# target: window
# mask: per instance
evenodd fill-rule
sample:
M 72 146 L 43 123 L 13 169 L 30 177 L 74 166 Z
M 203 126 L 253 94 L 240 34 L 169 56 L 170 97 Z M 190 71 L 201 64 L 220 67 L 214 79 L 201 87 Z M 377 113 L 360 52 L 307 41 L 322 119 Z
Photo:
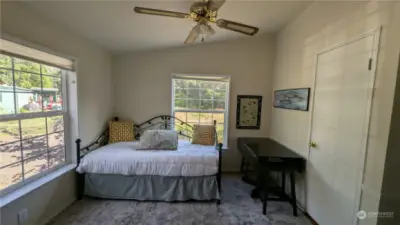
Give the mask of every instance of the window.
M 174 76 L 172 82 L 173 92 L 172 103 L 173 115 L 183 121 L 191 125 L 198 124 L 213 124 L 214 119 L 217 122 L 216 127 L 218 139 L 219 142 L 223 142 L 225 148 L 227 147 L 228 119 L 229 82 L 229 78 L 225 77 L 193 76 Z
M 2 101 L 0 103 L 0 190 L 1 192 L 14 186 L 23 184 L 40 176 L 66 163 L 66 151 L 64 129 L 64 123 L 68 116 L 66 109 L 64 98 L 66 93 L 64 85 L 65 81 L 66 71 L 62 69 L 23 59 L 6 55 L 0 54 L 0 97 Z

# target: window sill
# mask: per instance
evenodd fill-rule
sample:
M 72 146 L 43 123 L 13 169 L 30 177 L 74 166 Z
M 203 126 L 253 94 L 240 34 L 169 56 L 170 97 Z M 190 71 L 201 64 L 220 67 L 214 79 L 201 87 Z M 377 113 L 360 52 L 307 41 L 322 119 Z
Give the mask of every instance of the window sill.
M 2 207 L 12 202 L 33 191 L 57 178 L 70 171 L 74 169 L 75 169 L 76 165 L 74 164 L 68 164 L 63 167 L 40 178 L 10 193 L 5 195 L 5 196 L 0 197 L 0 207 Z

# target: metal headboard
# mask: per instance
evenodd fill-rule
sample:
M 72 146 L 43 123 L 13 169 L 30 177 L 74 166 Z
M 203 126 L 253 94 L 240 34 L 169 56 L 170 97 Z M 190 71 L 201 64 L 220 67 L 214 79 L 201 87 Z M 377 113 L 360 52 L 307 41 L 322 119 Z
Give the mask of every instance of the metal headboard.
M 169 130 L 175 129 L 179 135 L 188 139 L 189 141 L 192 137 L 193 131 L 193 126 L 173 116 L 167 115 L 161 115 L 152 118 L 142 123 L 138 124 L 134 124 L 135 139 L 138 141 L 145 130 L 152 130 L 156 129 Z M 80 163 L 80 159 L 88 153 L 100 147 L 108 144 L 109 140 L 109 130 L 108 126 L 98 137 L 95 141 L 84 147 L 80 148 L 81 139 L 77 139 L 76 142 L 77 146 L 79 145 L 80 152 L 78 150 L 77 159 Z M 216 140 L 215 145 L 218 149 L 218 135 L 215 129 L 215 136 Z M 118 117 L 114 117 L 113 121 L 118 121 L 119 119 Z M 216 121 L 214 121 L 214 125 L 216 125 Z
M 192 133 L 193 127 L 189 124 L 173 116 L 167 115 L 160 115 L 162 116 L 157 116 L 150 119 L 140 124 L 136 125 L 134 125 L 135 129 L 135 137 L 136 139 L 140 139 L 140 137 L 143 133 L 146 130 L 155 129 L 170 130 L 174 129 L 178 131 L 178 135 L 191 139 L 192 137 Z

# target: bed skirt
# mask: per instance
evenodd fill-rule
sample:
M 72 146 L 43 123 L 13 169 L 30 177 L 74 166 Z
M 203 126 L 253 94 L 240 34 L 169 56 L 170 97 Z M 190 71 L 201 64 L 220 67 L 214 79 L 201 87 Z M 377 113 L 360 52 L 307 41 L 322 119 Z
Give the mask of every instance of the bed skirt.
M 205 201 L 208 200 L 220 200 L 220 195 L 218 189 L 217 176 L 180 177 L 142 175 L 131 176 L 117 175 L 99 174 L 85 173 L 85 187 L 84 189 L 85 195 L 101 198 L 116 199 L 122 199 L 158 201 L 176 201 L 199 200 Z

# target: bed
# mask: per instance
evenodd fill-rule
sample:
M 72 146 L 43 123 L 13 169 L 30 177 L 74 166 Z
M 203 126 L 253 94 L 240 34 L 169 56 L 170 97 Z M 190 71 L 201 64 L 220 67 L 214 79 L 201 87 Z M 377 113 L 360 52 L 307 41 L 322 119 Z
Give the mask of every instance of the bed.
M 191 126 L 175 117 L 167 115 L 161 115 L 153 118 L 143 123 L 135 125 L 135 136 L 137 141 L 145 130 L 154 129 L 176 129 L 180 137 L 178 149 L 174 151 L 146 150 L 136 150 L 138 141 L 107 144 L 109 136 L 107 129 L 92 143 L 85 147 L 81 148 L 81 139 L 76 140 L 78 164 L 77 169 L 77 186 L 78 200 L 84 195 L 101 198 L 114 199 L 126 199 L 146 201 L 185 201 L 190 200 L 207 201 L 214 200 L 220 205 L 222 145 L 216 140 L 215 146 L 208 146 L 191 144 Z

